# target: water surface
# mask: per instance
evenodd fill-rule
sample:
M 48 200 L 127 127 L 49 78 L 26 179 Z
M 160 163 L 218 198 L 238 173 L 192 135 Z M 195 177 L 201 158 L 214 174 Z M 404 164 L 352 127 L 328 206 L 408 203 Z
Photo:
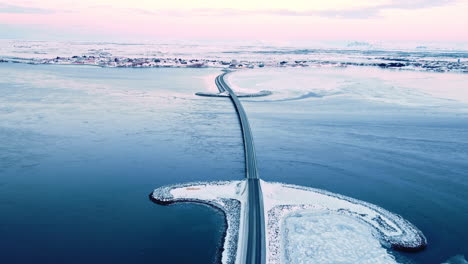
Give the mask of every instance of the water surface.
M 422 230 L 427 237 L 429 245 L 425 251 L 413 254 L 396 254 L 402 263 L 410 261 L 423 264 L 438 264 L 455 255 L 461 254 L 468 255 L 468 201 L 468 131 L 467 76 L 462 74 L 449 74 L 405 72 L 367 68 L 313 68 L 309 69 L 291 69 L 259 70 L 233 73 L 228 79 L 234 86 L 250 92 L 267 89 L 274 92 L 271 98 L 242 99 L 244 107 L 249 116 L 255 141 L 260 177 L 268 181 L 277 181 L 319 188 L 349 196 L 369 202 L 401 215 Z M 300 100 L 289 100 L 309 93 L 319 94 L 319 97 L 307 97 Z
M 193 93 L 200 91 L 209 91 L 212 80 L 219 71 L 211 69 L 112 69 L 89 67 L 0 64 L 0 263 L 212 263 L 216 258 L 224 227 L 223 215 L 203 205 L 177 205 L 166 207 L 155 205 L 147 197 L 153 189 L 162 185 L 188 181 L 241 179 L 243 175 L 242 143 L 235 113 L 229 100 L 197 97 Z

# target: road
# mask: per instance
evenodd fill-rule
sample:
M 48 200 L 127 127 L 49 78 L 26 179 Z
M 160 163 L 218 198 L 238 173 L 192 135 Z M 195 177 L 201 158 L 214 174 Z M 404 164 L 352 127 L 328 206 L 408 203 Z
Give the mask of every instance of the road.
M 239 256 L 244 259 L 241 263 L 250 264 L 266 264 L 266 258 L 265 225 L 263 201 L 263 196 L 259 180 L 254 144 L 250 126 L 246 113 L 240 101 L 234 92 L 225 82 L 224 78 L 227 73 L 224 73 L 216 77 L 215 82 L 220 92 L 227 91 L 235 107 L 240 122 L 244 145 L 246 178 L 247 182 L 248 196 L 246 209 L 247 217 L 247 222 L 245 233 L 239 237 L 246 238 L 244 252 Z

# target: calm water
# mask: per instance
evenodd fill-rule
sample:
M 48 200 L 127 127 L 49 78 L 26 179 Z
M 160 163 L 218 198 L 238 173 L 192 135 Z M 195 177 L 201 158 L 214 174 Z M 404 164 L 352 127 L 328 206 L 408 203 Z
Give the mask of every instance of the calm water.
M 195 97 L 194 92 L 210 90 L 217 69 L 108 69 L 88 67 L 43 66 L 0 64 L 0 263 L 211 263 L 215 260 L 223 229 L 222 215 L 205 206 L 193 205 L 157 206 L 147 199 L 151 190 L 162 185 L 188 181 L 241 179 L 243 175 L 243 151 L 237 117 L 228 99 Z M 395 72 L 383 82 L 378 75 L 368 79 L 367 72 L 352 78 L 346 72 L 322 70 L 315 73 L 321 85 L 347 84 L 344 90 L 315 91 L 313 85 L 298 90 L 290 80 L 288 85 L 270 75 L 263 74 L 237 78 L 236 84 L 247 89 L 271 89 L 276 93 L 269 98 L 243 100 L 254 134 L 262 179 L 312 186 L 347 195 L 373 203 L 400 214 L 418 226 L 427 235 L 430 245 L 423 253 L 398 255 L 420 264 L 439 263 L 457 254 L 468 254 L 468 174 L 468 118 L 466 104 L 452 100 L 443 100 L 396 88 L 407 85 L 390 81 L 402 79 L 402 73 Z M 315 96 L 299 100 L 287 100 L 312 91 Z M 448 88 L 457 82 L 449 78 L 446 82 Z M 392 83 L 393 90 L 389 88 L 376 83 Z M 426 79 L 429 74 L 414 79 Z M 284 90 L 275 90 L 275 84 Z
M 397 254 L 401 261 L 407 263 L 438 264 L 455 255 L 462 254 L 468 256 L 468 106 L 464 101 L 467 90 L 468 76 L 390 71 L 371 69 L 308 69 L 301 73 L 280 69 L 260 71 L 256 73 L 237 73 L 231 77 L 234 84 L 251 90 L 270 89 L 277 93 L 270 98 L 244 99 L 243 104 L 249 116 L 255 140 L 260 177 L 268 181 L 279 181 L 324 189 L 373 203 L 401 215 L 422 230 L 427 237 L 429 245 L 425 251 L 413 254 Z M 427 87 L 433 84 L 447 91 L 458 89 L 460 101 L 436 97 L 435 87 Z M 289 100 L 307 92 L 314 92 L 318 96 L 299 100 Z
M 163 69 L 107 69 L 86 67 L 39 66 L 0 64 L 0 263 L 213 263 L 222 238 L 224 221 L 222 215 L 205 206 L 193 205 L 158 206 L 149 201 L 148 195 L 154 188 L 162 185 L 187 181 L 241 179 L 243 175 L 242 143 L 235 113 L 229 101 L 193 96 L 196 91 L 207 91 L 206 76 L 217 74 L 217 70 Z

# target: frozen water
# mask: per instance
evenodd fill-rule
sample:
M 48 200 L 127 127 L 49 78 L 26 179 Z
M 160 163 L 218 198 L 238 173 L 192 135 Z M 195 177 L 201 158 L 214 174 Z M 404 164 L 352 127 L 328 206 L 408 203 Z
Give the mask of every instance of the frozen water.
M 335 67 L 333 68 L 286 68 L 282 69 L 274 68 L 245 71 L 238 71 L 227 76 L 229 83 L 235 91 L 248 92 L 263 90 L 269 90 L 274 93 L 266 99 L 259 98 L 255 101 L 282 101 L 304 99 L 310 98 L 314 99 L 342 96 L 364 100 L 411 106 L 438 106 L 450 104 L 456 102 L 468 103 L 468 90 L 466 86 L 467 77 L 462 74 L 445 73 L 441 74 L 418 72 L 385 70 L 376 68 L 364 68 L 349 67 L 345 68 Z
M 466 236 L 467 186 L 466 177 L 468 153 L 467 100 L 466 76 L 459 74 L 408 72 L 361 67 L 333 68 L 320 68 L 272 69 L 257 69 L 249 71 L 239 71 L 228 75 L 230 83 L 246 92 L 267 89 L 274 93 L 269 97 L 242 99 L 254 133 L 259 168 L 263 180 L 283 182 L 325 189 L 376 204 L 399 214 L 409 220 L 422 230 L 429 240 L 429 248 L 417 254 L 404 255 L 416 263 L 439 264 L 452 256 L 466 251 Z M 396 254 L 397 260 L 402 262 L 400 254 Z
M 468 264 L 468 262 L 465 258 L 464 255 L 457 255 L 450 258 L 446 261 L 441 264 Z
M 301 263 L 332 264 L 358 263 L 363 264 L 388 264 L 397 263 L 392 256 L 388 254 L 387 250 L 381 247 L 378 239 L 373 236 L 369 227 L 350 217 L 341 215 L 333 214 L 327 211 L 315 212 L 302 211 L 304 212 L 293 213 L 284 219 L 284 231 L 285 263 L 297 264 Z

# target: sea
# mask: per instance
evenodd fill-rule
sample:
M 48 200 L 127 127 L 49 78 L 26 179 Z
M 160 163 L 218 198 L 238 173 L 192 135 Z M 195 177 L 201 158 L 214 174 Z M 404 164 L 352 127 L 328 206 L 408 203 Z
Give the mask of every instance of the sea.
M 225 224 L 222 213 L 203 205 L 185 204 L 162 206 L 152 203 L 148 197 L 154 188 L 169 184 L 197 181 L 239 180 L 244 178 L 243 144 L 237 116 L 231 102 L 225 98 L 197 97 L 195 92 L 215 92 L 214 79 L 221 71 L 214 68 L 108 68 L 72 65 L 34 65 L 18 63 L 0 63 L 0 263 L 218 263 Z M 261 179 L 319 188 L 369 202 L 401 215 L 422 230 L 428 241 L 428 248 L 418 253 L 391 252 L 399 262 L 417 264 L 466 263 L 462 255 L 468 256 L 468 99 L 468 75 L 461 73 L 443 73 L 404 71 L 366 67 L 311 67 L 243 70 L 228 74 L 228 81 L 236 91 L 272 90 L 272 96 L 242 99 L 254 136 Z M 48 57 L 63 56 L 51 43 L 38 42 Z M 246 54 L 236 47 L 237 54 L 216 50 L 216 57 L 252 56 L 252 46 Z M 347 53 L 333 51 L 333 56 L 365 56 L 366 51 Z M 112 44 L 122 50 L 138 50 L 138 45 Z M 9 51 L 1 50 L 1 55 L 8 58 L 14 50 L 9 41 Z M 89 43 L 84 52 L 100 48 L 98 43 Z M 72 46 L 68 54 L 83 55 Z M 283 56 L 300 56 L 283 50 Z

